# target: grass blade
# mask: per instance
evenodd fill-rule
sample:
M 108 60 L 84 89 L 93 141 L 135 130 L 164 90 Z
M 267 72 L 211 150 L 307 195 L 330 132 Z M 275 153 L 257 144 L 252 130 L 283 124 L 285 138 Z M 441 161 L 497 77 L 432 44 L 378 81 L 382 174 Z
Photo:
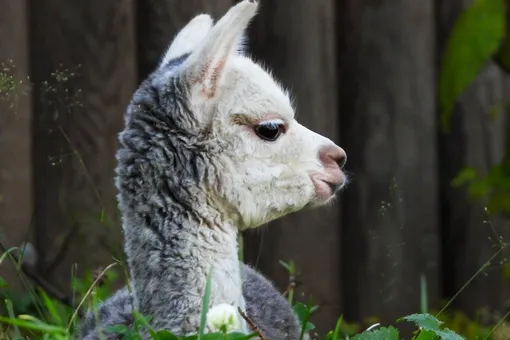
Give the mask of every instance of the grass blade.
M 198 334 L 198 340 L 203 340 L 207 317 L 211 292 L 211 288 L 212 274 L 213 270 L 212 267 L 207 276 L 205 288 L 205 292 L 203 297 L 202 308 L 201 316 L 200 327 Z

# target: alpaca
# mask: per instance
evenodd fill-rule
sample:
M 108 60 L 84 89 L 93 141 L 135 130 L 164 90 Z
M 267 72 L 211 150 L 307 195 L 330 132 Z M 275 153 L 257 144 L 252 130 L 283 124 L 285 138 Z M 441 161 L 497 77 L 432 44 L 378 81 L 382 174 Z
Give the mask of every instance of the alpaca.
M 179 335 L 195 334 L 199 329 L 203 295 L 208 272 L 212 272 L 210 306 L 226 303 L 247 311 L 249 317 L 268 325 L 267 329 L 274 332 L 280 321 L 270 318 L 278 315 L 292 323 L 296 322 L 290 307 L 269 282 L 250 268 L 239 263 L 237 237 L 240 231 L 260 226 L 290 213 L 328 203 L 347 182 L 342 169 L 347 157 L 344 150 L 329 139 L 308 129 L 295 120 L 295 112 L 288 94 L 271 75 L 244 53 L 242 48 L 245 30 L 257 11 L 258 1 L 244 0 L 233 6 L 215 25 L 209 15 L 201 14 L 192 19 L 173 40 L 157 69 L 140 85 L 126 111 L 124 129 L 119 135 L 120 147 L 117 153 L 116 184 L 125 240 L 125 250 L 131 277 L 132 295 L 122 290 L 109 301 L 121 307 L 132 299 L 133 307 L 143 315 L 150 316 L 153 329 L 165 329 Z M 239 331 L 247 333 L 252 331 L 242 318 Z M 275 304 L 268 307 L 265 300 L 274 295 Z M 277 335 L 273 339 L 297 338 L 290 334 L 284 337 Z M 264 308 L 273 314 L 265 315 Z M 107 312 L 108 300 L 103 306 Z

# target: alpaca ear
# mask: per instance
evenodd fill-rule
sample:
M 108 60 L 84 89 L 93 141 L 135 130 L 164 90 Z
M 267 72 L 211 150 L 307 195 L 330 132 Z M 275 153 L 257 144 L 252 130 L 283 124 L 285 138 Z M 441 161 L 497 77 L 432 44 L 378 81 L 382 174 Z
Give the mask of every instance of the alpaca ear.
M 215 24 L 197 49 L 194 50 L 186 61 L 183 70 L 185 78 L 189 85 L 194 86 L 199 86 L 202 94 L 208 98 L 215 97 L 217 88 L 222 79 L 226 62 L 232 56 L 242 52 L 242 43 L 245 38 L 244 32 L 251 20 L 256 14 L 258 6 L 258 2 L 254 0 L 244 0 L 234 6 Z
M 175 37 L 170 45 L 161 62 L 160 67 L 167 65 L 172 60 L 194 51 L 204 39 L 211 29 L 213 25 L 213 21 L 210 15 L 204 14 L 200 14 L 193 18 Z

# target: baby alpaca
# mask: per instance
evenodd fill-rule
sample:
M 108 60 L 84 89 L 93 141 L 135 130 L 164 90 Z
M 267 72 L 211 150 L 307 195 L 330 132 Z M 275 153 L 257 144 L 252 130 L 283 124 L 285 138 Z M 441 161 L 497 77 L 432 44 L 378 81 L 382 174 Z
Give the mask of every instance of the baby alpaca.
M 203 294 L 208 273 L 212 270 L 212 290 L 209 306 L 225 303 L 256 313 L 257 303 L 255 286 L 243 284 L 244 267 L 239 265 L 237 239 L 238 231 L 260 226 L 292 212 L 328 203 L 346 182 L 342 169 L 346 159 L 345 152 L 330 140 L 308 129 L 296 121 L 288 94 L 264 69 L 244 54 L 241 47 L 245 30 L 257 11 L 258 1 L 244 0 L 235 5 L 215 24 L 209 15 L 198 15 L 176 36 L 158 68 L 141 85 L 134 95 L 125 115 L 125 127 L 120 136 L 116 183 L 125 239 L 125 247 L 132 283 L 134 308 L 143 315 L 152 317 L 151 324 L 154 329 L 166 329 L 181 336 L 196 333 L 199 328 Z M 250 333 L 248 325 L 242 320 L 240 332 Z

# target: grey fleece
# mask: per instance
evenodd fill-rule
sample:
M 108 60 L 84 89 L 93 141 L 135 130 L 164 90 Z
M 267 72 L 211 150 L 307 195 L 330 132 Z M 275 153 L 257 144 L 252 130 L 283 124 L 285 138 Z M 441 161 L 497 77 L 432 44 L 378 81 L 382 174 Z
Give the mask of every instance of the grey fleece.
M 271 340 L 299 340 L 301 326 L 289 303 L 265 277 L 249 266 L 242 264 L 243 280 L 243 294 L 246 301 L 246 312 L 249 318 L 257 325 L 263 336 Z M 97 311 L 89 311 L 81 323 L 80 333 L 83 340 L 100 340 L 99 332 L 103 332 L 104 339 L 109 340 L 121 339 L 119 335 L 105 332 L 106 327 L 120 324 L 132 327 L 133 320 L 132 309 L 133 301 L 127 287 L 120 290 L 98 307 Z M 304 339 L 308 338 L 307 334 Z

